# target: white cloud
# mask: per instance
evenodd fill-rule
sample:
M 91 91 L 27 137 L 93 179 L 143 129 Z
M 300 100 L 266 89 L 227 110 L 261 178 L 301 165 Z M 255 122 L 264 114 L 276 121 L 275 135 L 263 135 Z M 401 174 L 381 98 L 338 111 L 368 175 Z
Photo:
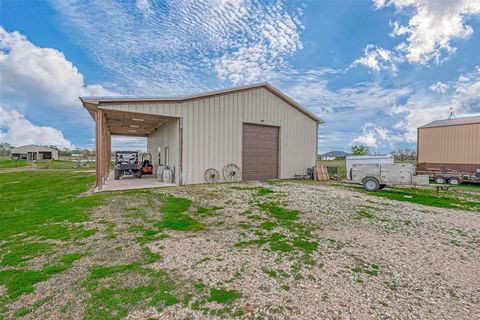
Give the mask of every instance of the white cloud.
M 144 94 L 175 95 L 193 93 L 211 88 L 212 74 L 234 83 L 264 80 L 288 69 L 285 59 L 301 47 L 300 33 L 303 28 L 299 20 L 300 11 L 282 5 L 282 1 L 268 3 L 258 0 L 224 0 L 202 1 L 173 0 L 165 1 L 161 10 L 156 10 L 154 1 L 137 1 L 135 7 L 128 3 L 109 0 L 90 2 L 69 2 L 58 0 L 52 0 L 55 8 L 60 12 L 66 26 L 72 29 L 71 38 L 85 49 L 92 59 L 113 76 L 116 83 L 127 88 L 135 94 Z
M 409 142 L 415 142 L 417 137 L 417 128 L 431 121 L 448 118 L 451 107 L 456 115 L 466 115 L 480 113 L 480 67 L 476 67 L 472 72 L 460 75 L 458 78 L 445 85 L 452 88 L 452 92 L 440 96 L 435 94 L 420 92 L 413 95 L 403 104 L 392 108 L 393 114 L 403 116 L 405 119 L 398 123 L 398 127 L 403 133 L 403 138 Z
M 436 83 L 432 88 L 436 90 L 445 90 L 442 96 L 433 91 L 414 87 L 386 88 L 384 84 L 379 82 L 366 82 L 339 89 L 332 89 L 330 83 L 339 74 L 339 70 L 312 71 L 296 76 L 294 82 L 285 82 L 277 85 L 287 93 L 326 121 L 320 128 L 320 132 L 325 134 L 326 138 L 320 138 L 319 146 L 321 150 L 338 149 L 348 150 L 350 146 L 345 141 L 364 145 L 386 151 L 390 151 L 399 147 L 414 148 L 411 144 L 416 142 L 417 134 L 417 128 L 431 121 L 447 118 L 452 107 L 457 116 L 464 116 L 480 113 L 480 65 L 470 72 L 462 74 L 452 81 Z
M 152 13 L 152 5 L 150 1 L 151 0 L 136 0 L 136 5 L 137 7 L 143 14 L 148 15 Z
M 300 37 L 300 31 L 302 27 L 297 18 L 285 12 L 282 5 L 278 3 L 271 7 L 267 14 L 255 14 L 250 17 L 251 20 L 247 35 L 243 37 L 248 40 L 246 45 L 241 42 L 235 45 L 233 52 L 226 53 L 221 57 L 215 60 L 215 70 L 217 75 L 222 79 L 227 79 L 236 84 L 239 83 L 252 82 L 271 79 L 277 76 L 276 72 L 283 68 L 289 68 L 284 59 L 303 47 Z
M 401 141 L 401 137 L 395 135 L 388 129 L 377 125 L 372 123 L 366 123 L 362 129 L 362 134 L 356 137 L 352 140 L 351 144 L 358 144 L 367 146 L 371 148 L 376 148 L 380 146 L 394 148 L 394 142 Z
M 395 53 L 389 50 L 370 44 L 365 47 L 363 56 L 354 61 L 350 67 L 361 65 L 365 66 L 377 72 L 386 69 L 391 69 L 394 73 L 397 70 L 396 63 L 400 62 L 401 58 L 397 57 Z
M 440 93 L 445 93 L 448 89 L 448 85 L 442 82 L 438 81 L 438 82 L 429 86 L 429 89 L 435 92 Z
M 357 144 L 364 145 L 370 147 L 377 147 L 377 141 L 373 133 L 371 132 L 364 132 L 362 135 L 357 137 L 352 140 L 352 144 Z
M 71 142 L 65 138 L 62 132 L 58 129 L 46 126 L 38 126 L 29 121 L 25 116 L 14 110 L 7 110 L 0 106 L 0 141 L 10 143 L 11 145 L 18 146 L 30 144 L 49 145 L 55 145 L 61 147 L 72 147 Z
M 34 122 L 40 119 L 58 123 L 65 128 L 68 127 L 86 131 L 86 136 L 91 136 L 91 127 L 92 121 L 87 112 L 80 108 L 81 104 L 77 97 L 87 95 L 112 95 L 113 93 L 98 84 L 85 84 L 83 76 L 75 66 L 66 58 L 62 52 L 52 48 L 41 48 L 32 43 L 23 35 L 18 32 L 9 32 L 0 26 L 0 93 L 2 106 L 1 131 L 1 140 L 17 145 L 30 143 L 41 144 L 53 144 L 61 146 L 71 146 L 71 142 L 58 129 L 46 126 L 39 126 L 26 119 L 33 116 Z
M 85 85 L 83 76 L 73 64 L 67 60 L 62 52 L 51 48 L 39 48 L 18 32 L 9 32 L 0 26 L 0 71 L 2 75 L 2 82 L 0 88 L 0 92 L 3 101 L 14 101 L 17 105 L 21 103 L 36 105 L 61 106 L 79 106 L 78 97 L 84 95 L 107 95 L 112 94 L 100 85 Z
M 397 21 L 393 23 L 394 29 L 391 36 L 407 36 L 406 41 L 397 46 L 397 51 L 405 54 L 406 60 L 411 63 L 420 64 L 426 64 L 433 60 L 437 63 L 441 62 L 444 56 L 448 56 L 457 50 L 452 44 L 452 40 L 468 38 L 474 31 L 472 27 L 466 23 L 469 16 L 476 16 L 480 15 L 480 1 L 476 0 L 450 0 L 446 1 L 432 0 L 373 0 L 374 4 L 377 9 L 381 9 L 387 6 L 394 6 L 398 12 L 409 16 L 408 24 L 404 25 Z
M 325 134 L 326 138 L 319 138 L 319 147 L 322 152 L 330 151 L 334 149 L 349 151 L 352 139 L 359 138 L 358 143 L 366 144 L 381 149 L 390 149 L 396 144 L 402 142 L 397 131 L 391 129 L 399 120 L 392 115 L 391 109 L 397 106 L 404 99 L 408 98 L 414 91 L 410 88 L 385 88 L 381 82 L 370 82 L 360 83 L 353 86 L 336 89 L 330 88 L 330 81 L 340 74 L 340 70 L 331 70 L 310 71 L 295 76 L 291 82 L 278 83 L 278 87 L 327 122 L 319 127 L 319 131 Z M 364 129 L 363 123 L 376 123 L 377 127 L 373 130 L 370 126 Z
M 473 108 L 474 106 L 478 109 L 480 109 L 480 66 L 477 66 L 473 72 L 461 75 L 457 79 L 453 84 L 455 91 L 454 103 L 459 107 L 467 108 Z
M 310 107 L 311 110 L 319 114 L 336 112 L 355 113 L 366 117 L 375 115 L 378 112 L 382 112 L 391 107 L 396 105 L 398 99 L 407 96 L 413 92 L 410 88 L 385 88 L 382 83 L 377 81 L 373 82 L 362 82 L 349 87 L 340 88 L 335 90 L 330 88 L 331 79 L 335 79 L 335 75 L 341 73 L 341 71 L 332 69 L 326 69 L 318 71 L 310 71 L 295 75 L 290 82 L 288 81 L 279 82 L 279 86 L 287 93 L 301 103 Z
M 127 150 L 134 151 L 140 151 L 144 152 L 147 151 L 147 138 L 137 137 L 116 136 L 112 136 L 112 150 L 117 151 L 123 151 Z M 153 152 L 155 151 L 150 151 Z

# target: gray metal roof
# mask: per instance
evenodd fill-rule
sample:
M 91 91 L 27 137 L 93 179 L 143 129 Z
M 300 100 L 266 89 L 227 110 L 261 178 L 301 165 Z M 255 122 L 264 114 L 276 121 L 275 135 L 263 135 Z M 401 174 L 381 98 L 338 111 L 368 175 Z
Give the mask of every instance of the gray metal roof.
M 434 127 L 453 126 L 457 125 L 476 124 L 480 124 L 480 116 L 471 116 L 473 117 L 453 118 L 454 119 L 436 120 L 418 128 L 430 128 Z
M 44 146 L 39 145 L 29 144 L 30 145 L 26 145 L 17 147 L 11 149 L 11 153 L 31 152 L 44 151 L 48 152 L 49 151 L 58 151 L 58 150 Z
M 324 121 L 291 98 L 269 83 L 265 82 L 260 83 L 223 89 L 219 90 L 205 92 L 197 94 L 191 95 L 172 97 L 157 97 L 153 96 L 139 97 L 116 97 L 112 96 L 100 97 L 79 97 L 83 104 L 88 103 L 96 104 L 101 103 L 137 102 L 178 102 L 223 94 L 232 93 L 239 91 L 263 87 L 267 89 L 298 110 L 319 123 L 324 123 Z

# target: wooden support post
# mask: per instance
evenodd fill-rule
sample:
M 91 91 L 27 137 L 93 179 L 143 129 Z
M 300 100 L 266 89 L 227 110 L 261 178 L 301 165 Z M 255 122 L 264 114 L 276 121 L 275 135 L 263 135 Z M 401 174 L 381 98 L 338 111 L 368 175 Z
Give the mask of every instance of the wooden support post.
M 106 158 L 106 166 L 107 170 L 106 174 L 107 178 L 109 174 L 110 174 L 111 166 L 111 134 L 109 129 L 107 127 L 107 135 L 106 140 L 107 138 Z
M 96 131 L 95 136 L 96 150 L 95 155 L 96 159 L 95 163 L 96 169 L 96 186 L 98 190 L 101 190 L 101 182 L 100 163 L 99 158 L 100 160 L 100 146 L 99 142 L 100 138 L 99 125 L 99 120 L 100 116 L 99 115 L 99 111 L 95 111 L 95 127 Z
M 104 142 L 103 147 L 104 145 L 103 160 L 103 167 L 104 173 L 103 171 L 104 182 L 105 182 L 108 176 L 109 171 L 108 154 L 108 147 L 109 149 L 108 142 L 108 128 L 105 117 L 104 116 L 104 120 L 103 129 L 104 133 L 103 136 Z
M 104 140 L 104 116 L 103 111 L 97 110 L 95 114 L 96 126 L 96 185 L 98 190 L 101 190 L 104 183 L 104 151 L 105 147 Z
M 101 170 L 102 183 L 105 183 L 107 179 L 110 172 L 111 160 L 111 135 L 104 112 L 99 110 L 99 114 L 101 118 L 100 133 L 101 139 L 100 152 L 101 156 L 100 160 L 102 165 L 100 166 Z

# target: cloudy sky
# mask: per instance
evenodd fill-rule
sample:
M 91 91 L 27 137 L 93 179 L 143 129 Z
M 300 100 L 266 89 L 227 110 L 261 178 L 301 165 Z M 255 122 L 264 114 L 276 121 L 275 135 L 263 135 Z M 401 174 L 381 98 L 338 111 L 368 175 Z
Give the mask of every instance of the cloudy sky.
M 319 151 L 349 150 L 352 144 L 368 145 L 374 152 L 386 152 L 399 148 L 415 148 L 417 127 L 432 120 L 446 118 L 451 107 L 458 116 L 480 114 L 480 0 L 375 0 L 333 1 L 179 0 L 97 0 L 85 1 L 55 0 L 17 1 L 1 0 L 0 5 L 0 141 L 16 145 L 30 143 L 75 147 L 94 147 L 94 122 L 79 103 L 78 96 L 133 95 L 164 96 L 181 95 L 263 81 L 269 81 L 326 121 L 319 131 Z

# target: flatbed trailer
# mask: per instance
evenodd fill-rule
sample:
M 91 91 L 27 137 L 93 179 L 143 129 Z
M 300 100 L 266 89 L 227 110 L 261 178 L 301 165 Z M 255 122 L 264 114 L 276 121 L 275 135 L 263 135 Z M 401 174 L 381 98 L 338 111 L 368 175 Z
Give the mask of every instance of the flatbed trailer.
M 431 170 L 425 171 L 417 171 L 417 174 L 429 175 L 430 179 L 439 184 L 447 183 L 451 185 L 457 185 L 464 182 L 473 183 L 480 183 L 480 169 L 477 169 L 476 173 L 461 172 L 451 171 L 440 171 L 442 170 L 436 171 Z

